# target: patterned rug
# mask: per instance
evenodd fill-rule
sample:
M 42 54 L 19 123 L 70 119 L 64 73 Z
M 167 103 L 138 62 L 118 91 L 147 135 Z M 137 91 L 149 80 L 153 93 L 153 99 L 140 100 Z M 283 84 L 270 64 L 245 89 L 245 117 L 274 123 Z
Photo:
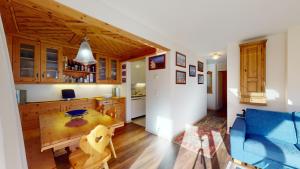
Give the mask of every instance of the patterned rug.
M 196 153 L 198 153 L 208 158 L 212 158 L 220 146 L 226 133 L 226 119 L 224 118 L 212 116 L 207 116 L 199 122 L 196 125 L 187 127 L 185 131 L 175 138 L 174 142 L 187 149 Z
M 227 165 L 226 169 L 248 169 L 235 163 L 231 161 L 229 161 Z

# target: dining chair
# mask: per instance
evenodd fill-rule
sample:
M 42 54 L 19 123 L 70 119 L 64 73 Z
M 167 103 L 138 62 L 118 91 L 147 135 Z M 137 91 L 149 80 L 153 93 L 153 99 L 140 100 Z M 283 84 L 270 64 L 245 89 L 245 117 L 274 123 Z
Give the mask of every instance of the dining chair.
M 105 111 L 105 114 L 112 117 L 113 118 L 118 118 L 118 114 L 116 109 L 113 105 L 112 107 Z
M 69 160 L 72 168 L 75 169 L 98 169 L 100 168 L 109 169 L 107 161 L 111 158 L 111 154 L 110 150 L 107 147 L 110 142 L 112 134 L 112 129 L 106 127 L 102 125 L 99 125 L 93 129 L 88 135 L 84 136 L 80 139 L 79 148 L 78 148 L 69 155 Z

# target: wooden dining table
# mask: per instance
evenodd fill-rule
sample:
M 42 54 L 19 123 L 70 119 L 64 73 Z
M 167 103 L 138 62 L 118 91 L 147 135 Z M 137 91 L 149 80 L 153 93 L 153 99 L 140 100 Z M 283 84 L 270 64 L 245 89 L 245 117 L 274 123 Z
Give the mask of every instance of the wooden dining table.
M 66 112 L 55 112 L 40 114 L 39 119 L 41 139 L 41 152 L 42 152 L 48 149 L 58 150 L 67 147 L 78 145 L 80 138 L 84 135 L 86 135 L 99 124 L 115 129 L 124 126 L 124 121 L 120 120 L 116 118 L 112 118 L 111 116 L 105 115 L 93 109 L 87 109 L 87 113 L 81 118 L 72 119 L 66 115 Z M 111 139 L 110 144 L 111 149 L 114 156 L 116 159 L 116 154 L 114 150 L 113 144 Z

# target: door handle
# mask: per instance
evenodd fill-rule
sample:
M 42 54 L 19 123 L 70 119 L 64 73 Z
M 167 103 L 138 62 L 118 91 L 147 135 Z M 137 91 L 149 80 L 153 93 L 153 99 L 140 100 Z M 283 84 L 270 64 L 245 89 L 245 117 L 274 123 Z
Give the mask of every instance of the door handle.
M 40 78 L 39 77 L 39 73 L 36 73 L 36 79 Z

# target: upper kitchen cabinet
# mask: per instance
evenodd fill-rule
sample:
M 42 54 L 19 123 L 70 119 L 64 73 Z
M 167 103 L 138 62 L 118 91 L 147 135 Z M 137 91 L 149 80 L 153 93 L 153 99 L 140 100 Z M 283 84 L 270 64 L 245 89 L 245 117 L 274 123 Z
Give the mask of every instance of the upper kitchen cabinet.
M 58 46 L 47 44 L 42 44 L 41 47 L 41 82 L 62 82 L 63 68 L 63 63 L 62 48 Z
M 97 77 L 96 80 L 97 83 L 108 83 L 108 61 L 107 57 L 99 56 L 101 55 L 96 55 L 96 59 L 97 61 L 96 65 L 97 69 L 96 76 Z
M 119 60 L 98 55 L 96 55 L 97 65 L 97 83 L 107 83 L 116 84 L 120 83 L 120 64 Z
M 14 38 L 13 41 L 13 68 L 14 78 L 16 83 L 35 83 L 40 81 L 40 43 L 35 41 L 28 40 L 19 38 Z
M 118 60 L 116 59 L 110 58 L 109 61 L 109 79 L 110 83 L 116 84 L 121 82 L 120 73 L 120 64 Z

